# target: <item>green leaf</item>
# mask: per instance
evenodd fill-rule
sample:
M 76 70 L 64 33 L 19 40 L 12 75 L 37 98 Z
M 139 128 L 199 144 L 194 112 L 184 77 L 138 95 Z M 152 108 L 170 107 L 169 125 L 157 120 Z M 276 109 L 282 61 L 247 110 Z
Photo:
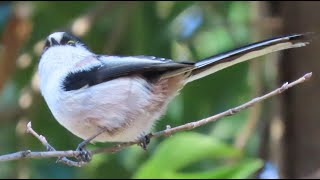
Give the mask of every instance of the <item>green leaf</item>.
M 171 174 L 171 178 L 182 178 L 186 179 L 205 178 L 211 178 L 238 179 L 248 178 L 254 173 L 261 168 L 263 164 L 261 160 L 244 160 L 240 162 L 232 165 L 228 165 L 216 168 L 214 170 L 202 172 L 192 173 L 176 173 Z
M 240 156 L 241 154 L 239 151 L 227 145 L 220 142 L 216 138 L 211 138 L 207 136 L 192 132 L 184 133 L 180 133 L 166 140 L 160 144 L 152 157 L 144 164 L 138 170 L 134 177 L 137 178 L 158 178 L 169 177 L 177 171 L 194 163 L 198 161 L 205 160 L 211 160 L 225 158 L 235 158 Z
M 250 174 L 251 175 L 260 169 L 263 165 L 263 161 L 261 160 L 256 159 L 254 160 L 246 160 L 240 163 L 233 168 L 233 172 L 230 174 L 233 176 L 229 177 L 235 179 L 244 178 L 249 178 Z

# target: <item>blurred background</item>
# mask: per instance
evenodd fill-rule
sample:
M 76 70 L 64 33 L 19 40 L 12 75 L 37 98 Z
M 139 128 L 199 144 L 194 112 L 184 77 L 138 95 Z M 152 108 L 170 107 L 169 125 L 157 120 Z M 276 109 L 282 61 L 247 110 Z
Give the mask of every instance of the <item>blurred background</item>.
M 310 46 L 267 55 L 249 62 L 239 64 L 187 85 L 178 97 L 170 103 L 167 113 L 152 131 L 164 130 L 167 124 L 173 127 L 210 116 L 241 104 L 276 88 L 287 81 L 293 81 L 308 72 L 314 72 L 311 80 L 237 114 L 186 132 L 179 132 L 168 138 L 152 139 L 147 151 L 143 151 L 139 146 L 133 146 L 114 154 L 103 154 L 95 155 L 90 163 L 82 168 L 72 167 L 55 163 L 56 159 L 28 159 L 0 163 L 0 178 L 254 178 L 289 178 L 320 177 L 320 142 L 317 138 L 320 134 L 320 122 L 317 106 L 320 100 L 319 58 L 319 41 L 315 40 Z M 95 52 L 101 54 L 128 55 L 150 55 L 178 60 L 194 61 L 250 43 L 289 33 L 320 32 L 320 2 L 243 2 L 237 1 L 191 2 L 112 2 L 11 2 L 1 1 L 0 9 L 0 155 L 22 150 L 43 151 L 44 147 L 33 137 L 25 132 L 27 123 L 31 120 L 34 130 L 46 137 L 50 144 L 59 150 L 75 149 L 81 140 L 66 130 L 54 119 L 39 92 L 39 85 L 37 73 L 38 60 L 46 37 L 54 31 L 69 31 L 78 36 Z M 112 145 L 99 143 L 88 147 L 90 149 Z

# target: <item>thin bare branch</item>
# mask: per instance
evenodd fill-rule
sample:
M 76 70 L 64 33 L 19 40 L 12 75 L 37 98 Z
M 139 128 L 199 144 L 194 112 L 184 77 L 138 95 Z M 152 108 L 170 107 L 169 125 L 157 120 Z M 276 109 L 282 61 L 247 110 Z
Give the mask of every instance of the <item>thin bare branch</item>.
M 289 84 L 287 82 L 282 85 L 282 87 L 278 88 L 271 92 L 267 94 L 260 97 L 255 98 L 248 102 L 239 106 L 218 114 L 198 121 L 192 122 L 179 126 L 173 128 L 167 127 L 167 129 L 165 130 L 154 133 L 152 133 L 148 136 L 151 138 L 154 138 L 162 136 L 168 136 L 176 132 L 181 131 L 190 130 L 195 128 L 217 120 L 223 117 L 233 115 L 240 111 L 260 102 L 268 98 L 270 98 L 281 93 L 290 88 L 301 83 L 305 82 L 305 81 L 310 79 L 312 75 L 312 73 L 307 73 L 302 77 L 295 81 Z M 110 148 L 110 147 L 99 149 L 92 151 L 94 155 L 96 153 L 109 152 L 116 152 L 121 150 L 126 147 L 134 144 L 138 144 L 140 142 L 130 142 L 132 143 L 128 143 L 118 144 Z
M 198 121 L 192 122 L 179 126 L 172 128 L 169 125 L 165 130 L 148 134 L 149 138 L 154 138 L 162 136 L 169 136 L 174 133 L 179 131 L 183 131 L 190 130 L 195 128 L 217 120 L 223 117 L 234 115 L 242 110 L 254 105 L 262 101 L 284 92 L 288 89 L 294 86 L 304 82 L 310 79 L 313 73 L 307 73 L 302 77 L 297 80 L 290 83 L 285 83 L 280 87 L 269 93 L 260 97 L 255 98 L 250 101 L 243 104 L 237 107 L 228 110 L 218 114 Z M 28 123 L 27 128 L 27 132 L 31 133 L 34 136 L 47 148 L 48 152 L 32 152 L 29 150 L 8 154 L 0 156 L 0 162 L 16 160 L 26 158 L 46 158 L 59 157 L 58 162 L 61 162 L 71 166 L 75 166 L 80 167 L 87 163 L 81 161 L 79 162 L 71 161 L 65 157 L 75 157 L 79 156 L 80 152 L 71 150 L 65 151 L 56 151 L 47 141 L 44 136 L 40 135 L 33 130 L 30 123 Z M 110 153 L 114 153 L 122 150 L 127 147 L 135 144 L 139 144 L 138 140 L 137 142 L 130 142 L 118 144 L 110 147 L 95 149 L 97 150 L 90 151 L 91 154 L 96 154 L 105 152 Z
M 31 157 L 35 158 L 40 157 L 58 157 L 57 163 L 58 162 L 60 162 L 66 164 L 70 166 L 75 166 L 80 167 L 87 163 L 83 162 L 78 162 L 67 159 L 66 157 L 76 157 L 81 153 L 77 151 L 57 151 L 49 144 L 44 136 L 40 135 L 32 129 L 31 124 L 31 122 L 30 121 L 27 125 L 27 132 L 31 134 L 35 137 L 45 146 L 47 151 L 51 151 L 51 152 L 36 152 L 24 154 L 27 152 L 25 151 L 22 152 L 23 158 L 27 157 Z M 43 153 L 44 153 L 46 154 L 44 155 Z M 0 160 L 1 162 L 1 157 Z
M 24 158 L 44 158 L 59 157 L 63 156 L 70 157 L 74 157 L 78 155 L 79 153 L 80 152 L 70 150 L 68 151 L 51 151 L 35 152 L 31 152 L 31 150 L 25 150 L 27 151 L 22 151 L 6 155 L 1 156 L 0 161 L 5 161 L 16 160 Z
M 268 98 L 270 98 L 281 93 L 290 88 L 298 84 L 302 83 L 311 78 L 312 74 L 313 73 L 309 73 L 307 74 L 295 81 L 291 83 L 290 84 L 286 82 L 286 83 L 281 86 L 283 87 L 278 88 L 275 90 L 267 94 L 260 97 L 255 98 L 250 101 L 239 106 L 213 116 L 197 121 L 189 123 L 173 128 L 151 134 L 150 138 L 151 137 L 157 137 L 162 136 L 165 134 L 171 134 L 178 131 L 189 130 L 217 120 L 223 117 L 233 115 L 236 113 L 240 112 L 240 111 L 249 107 Z

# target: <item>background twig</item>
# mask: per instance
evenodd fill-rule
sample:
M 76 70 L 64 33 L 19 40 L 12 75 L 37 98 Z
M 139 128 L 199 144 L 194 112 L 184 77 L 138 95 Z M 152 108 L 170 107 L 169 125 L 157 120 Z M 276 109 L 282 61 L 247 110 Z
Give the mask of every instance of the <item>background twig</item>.
M 32 26 L 28 18 L 28 15 L 27 17 L 22 15 L 18 13 L 18 10 L 14 10 L 12 14 L 4 31 L 2 35 L 1 44 L 4 46 L 1 48 L 0 55 L 1 62 L 0 65 L 0 91 L 2 91 L 5 84 L 9 78 L 10 78 L 16 67 L 16 60 L 19 54 L 19 51 L 29 36 L 31 32 Z
M 79 155 L 79 152 L 75 151 L 66 151 L 68 152 L 62 151 L 61 153 L 63 154 L 61 156 L 58 156 L 59 160 L 58 158 L 57 162 L 61 162 L 71 166 L 76 166 L 80 167 L 85 163 L 81 162 L 78 162 L 72 161 L 66 158 L 66 156 L 71 157 L 75 157 Z M 55 154 L 53 153 L 54 156 L 52 157 L 57 157 L 57 155 L 60 153 L 57 151 L 49 144 L 44 136 L 40 135 L 33 130 L 31 126 L 31 122 L 30 121 L 27 125 L 27 132 L 32 134 L 34 136 L 45 146 L 47 151 L 53 151 L 58 154 Z M 41 156 L 44 155 L 40 153 L 38 154 L 34 154 L 37 158 L 37 155 Z M 53 155 L 49 153 L 48 156 Z M 63 155 L 64 154 L 66 154 L 67 155 Z

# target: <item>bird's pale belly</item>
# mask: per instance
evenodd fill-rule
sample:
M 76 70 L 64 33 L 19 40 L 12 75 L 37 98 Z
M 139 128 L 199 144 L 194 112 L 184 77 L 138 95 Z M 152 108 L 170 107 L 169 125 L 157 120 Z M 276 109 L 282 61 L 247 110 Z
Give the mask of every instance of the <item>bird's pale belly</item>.
M 149 132 L 154 123 L 163 113 L 167 105 L 177 91 L 178 83 L 168 82 L 171 80 L 164 80 L 150 86 L 144 79 L 138 77 L 134 78 L 130 78 L 122 78 L 115 81 L 111 81 L 90 87 L 84 91 L 80 90 L 76 96 L 69 96 L 68 92 L 65 92 L 63 104 L 55 107 L 65 107 L 60 109 L 53 109 L 52 112 L 61 125 L 77 136 L 83 139 L 87 139 L 104 129 L 106 131 L 92 141 L 105 142 L 123 142 L 134 141 Z M 176 87 L 169 87 L 171 83 Z

